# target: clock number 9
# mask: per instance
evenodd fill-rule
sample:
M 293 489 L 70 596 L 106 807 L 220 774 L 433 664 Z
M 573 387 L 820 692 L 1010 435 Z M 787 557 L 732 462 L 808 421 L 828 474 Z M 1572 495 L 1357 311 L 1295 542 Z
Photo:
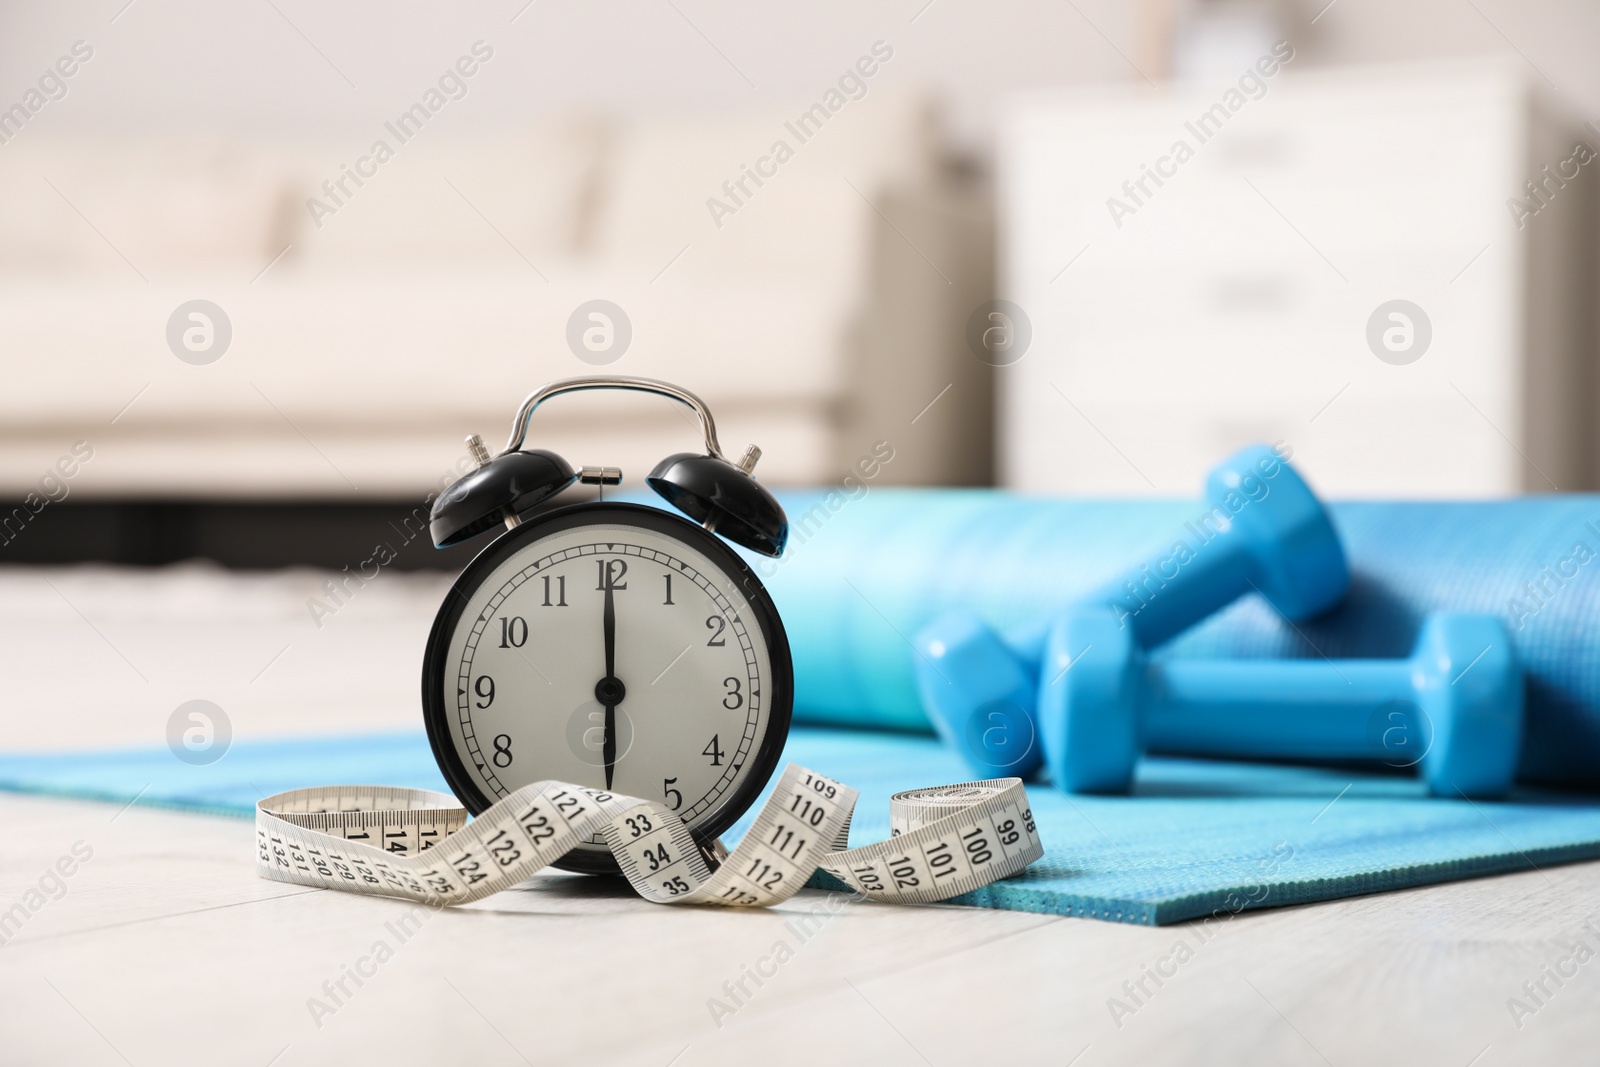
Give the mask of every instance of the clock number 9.
M 480 709 L 488 708 L 493 702 L 495 695 L 495 684 L 493 678 L 487 675 L 478 677 L 474 683 L 474 691 L 480 699 L 476 706 Z

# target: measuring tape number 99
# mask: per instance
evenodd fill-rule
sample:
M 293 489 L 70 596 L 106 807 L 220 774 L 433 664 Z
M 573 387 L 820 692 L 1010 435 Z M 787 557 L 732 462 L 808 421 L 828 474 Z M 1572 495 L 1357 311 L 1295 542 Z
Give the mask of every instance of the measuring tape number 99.
M 653 902 L 769 907 L 790 898 L 820 867 L 868 899 L 893 903 L 924 903 L 947 899 L 1021 872 L 1044 854 L 1021 779 L 1009 778 L 914 790 L 891 797 L 891 839 L 861 848 L 846 848 L 858 791 L 798 765 L 790 763 L 737 849 L 702 849 L 679 816 L 658 803 L 558 781 L 536 782 L 511 793 L 471 821 L 448 795 L 425 790 L 372 786 L 321 787 L 288 791 L 263 799 L 257 806 L 258 863 L 261 876 L 297 884 L 452 905 L 469 903 L 523 881 L 595 833 L 603 835 L 626 877 L 641 896 Z

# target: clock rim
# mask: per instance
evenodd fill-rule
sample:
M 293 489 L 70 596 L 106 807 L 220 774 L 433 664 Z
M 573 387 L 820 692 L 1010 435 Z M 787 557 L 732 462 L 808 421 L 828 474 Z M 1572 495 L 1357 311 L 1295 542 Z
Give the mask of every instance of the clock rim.
M 492 572 L 528 542 L 569 529 L 609 522 L 642 527 L 678 540 L 703 553 L 739 586 L 755 617 L 762 638 L 766 643 L 772 675 L 767 681 L 769 725 L 741 783 L 690 832 L 703 847 L 728 830 L 753 805 L 775 772 L 791 726 L 794 688 L 792 659 L 785 629 L 770 594 L 752 568 L 725 543 L 696 524 L 658 508 L 623 501 L 592 501 L 560 507 L 526 520 L 489 543 L 457 575 L 432 624 L 425 649 L 421 682 L 424 724 L 435 760 L 453 793 L 474 816 L 493 804 L 472 780 L 451 741 L 449 711 L 442 693 L 450 640 L 470 598 Z M 555 863 L 558 868 L 584 873 L 615 874 L 621 871 L 611 853 L 574 850 Z

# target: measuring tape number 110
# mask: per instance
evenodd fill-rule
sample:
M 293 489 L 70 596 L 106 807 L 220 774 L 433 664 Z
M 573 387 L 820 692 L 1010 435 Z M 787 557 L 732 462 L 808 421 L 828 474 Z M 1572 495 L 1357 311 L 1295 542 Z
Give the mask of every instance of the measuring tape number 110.
M 602 835 L 622 871 L 639 895 L 655 903 L 774 906 L 796 893 L 819 867 L 870 900 L 893 903 L 924 903 L 947 899 L 1019 873 L 1044 854 L 1021 779 L 1007 778 L 914 790 L 891 797 L 891 839 L 855 849 L 846 847 L 858 791 L 797 764 L 789 764 L 743 840 L 730 854 L 718 843 L 702 849 L 683 820 L 660 803 L 556 781 L 536 782 L 515 790 L 470 821 L 452 797 L 432 791 L 376 786 L 321 787 L 288 791 L 259 801 L 256 818 L 259 870 L 263 877 L 304 885 L 450 905 L 470 903 L 523 881 L 595 834 Z

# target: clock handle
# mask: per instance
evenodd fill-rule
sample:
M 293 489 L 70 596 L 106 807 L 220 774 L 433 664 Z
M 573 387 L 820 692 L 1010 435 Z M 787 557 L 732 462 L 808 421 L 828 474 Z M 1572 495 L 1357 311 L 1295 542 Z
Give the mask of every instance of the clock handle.
M 618 376 L 584 376 L 555 381 L 529 395 L 523 402 L 514 420 L 511 434 L 501 456 L 517 451 L 524 443 L 533 412 L 545 401 L 560 394 L 593 390 L 619 390 L 652 393 L 680 402 L 695 412 L 701 423 L 708 456 L 723 458 L 712 414 L 704 401 L 690 391 L 664 381 L 640 377 Z

